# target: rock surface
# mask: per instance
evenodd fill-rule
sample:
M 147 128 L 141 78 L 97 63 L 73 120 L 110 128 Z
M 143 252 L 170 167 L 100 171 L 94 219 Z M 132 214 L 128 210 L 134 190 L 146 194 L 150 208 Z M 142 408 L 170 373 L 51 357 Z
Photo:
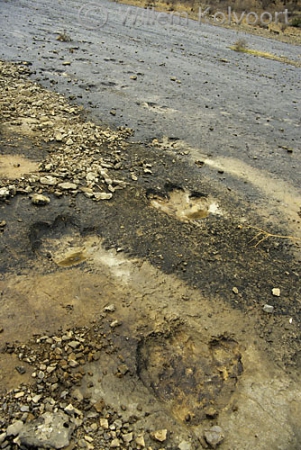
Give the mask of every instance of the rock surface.
M 218 426 L 212 426 L 209 431 L 205 431 L 204 436 L 207 443 L 209 444 L 210 448 L 216 449 L 222 442 L 224 439 L 224 434 L 222 428 Z
M 58 411 L 55 413 L 46 412 L 37 419 L 27 423 L 22 427 L 18 434 L 19 439 L 22 445 L 28 447 L 49 448 L 60 449 L 65 447 L 69 444 L 72 433 L 76 426 L 70 422 L 68 415 Z

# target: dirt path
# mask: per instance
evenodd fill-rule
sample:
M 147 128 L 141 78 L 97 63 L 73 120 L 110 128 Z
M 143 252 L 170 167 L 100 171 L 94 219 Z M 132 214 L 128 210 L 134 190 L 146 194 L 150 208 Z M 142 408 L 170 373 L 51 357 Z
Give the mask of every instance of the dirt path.
M 254 188 L 263 190 L 249 201 L 236 189 L 248 179 L 242 166 L 236 168 L 240 175 L 235 182 L 236 190 L 221 183 L 219 172 L 235 169 L 221 160 L 215 168 L 219 176 L 213 179 L 211 158 L 188 165 L 182 142 L 160 141 L 143 145 L 129 142 L 130 129 L 112 130 L 88 122 L 80 109 L 67 103 L 63 97 L 44 90 L 26 79 L 27 66 L 1 64 L 2 109 L 0 170 L 1 174 L 1 313 L 1 438 L 10 448 L 46 446 L 45 436 L 38 441 L 35 425 L 37 420 L 52 420 L 61 413 L 70 433 L 64 447 L 73 448 L 177 449 L 188 450 L 203 448 L 296 450 L 301 440 L 300 431 L 300 248 L 297 192 L 290 190 L 290 207 L 273 209 L 282 194 L 280 188 L 271 192 L 259 177 L 252 177 Z M 11 434 L 8 426 L 16 422 L 20 429 Z M 258 233 L 258 227 L 276 236 Z M 263 198 L 269 199 L 263 212 Z M 57 442 L 50 448 L 61 448 Z

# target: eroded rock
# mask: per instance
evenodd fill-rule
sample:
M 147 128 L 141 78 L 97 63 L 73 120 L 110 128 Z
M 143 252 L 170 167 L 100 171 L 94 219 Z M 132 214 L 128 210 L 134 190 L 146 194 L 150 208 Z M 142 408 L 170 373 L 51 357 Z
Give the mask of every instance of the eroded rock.
M 19 435 L 19 439 L 22 445 L 29 447 L 48 448 L 60 449 L 69 445 L 70 440 L 72 433 L 76 426 L 70 422 L 68 416 L 64 413 L 59 411 L 55 413 L 46 412 L 36 419 L 31 422 L 26 423 L 20 430 Z

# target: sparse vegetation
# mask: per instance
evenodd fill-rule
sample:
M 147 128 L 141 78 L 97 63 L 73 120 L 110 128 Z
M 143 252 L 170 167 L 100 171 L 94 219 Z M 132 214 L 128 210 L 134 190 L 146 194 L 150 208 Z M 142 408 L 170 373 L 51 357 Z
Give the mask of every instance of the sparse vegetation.
M 238 52 L 246 52 L 247 48 L 247 43 L 246 39 L 242 38 L 240 38 L 235 42 L 233 47 L 231 48 L 234 50 Z
M 57 40 L 63 42 L 70 42 L 72 41 L 71 37 L 67 34 L 65 30 L 63 32 L 58 35 Z
M 291 26 L 294 27 L 301 28 L 301 16 L 296 16 L 298 17 L 294 17 L 291 22 Z
M 159 12 L 176 12 L 186 14 L 188 18 L 199 21 L 203 14 L 207 11 L 204 20 L 214 25 L 223 26 L 232 26 L 236 28 L 243 29 L 253 34 L 265 35 L 284 42 L 297 44 L 301 42 L 301 19 L 300 15 L 301 7 L 301 0 L 231 0 L 227 1 L 223 0 L 211 0 L 210 2 L 202 0 L 110 0 L 122 3 L 129 4 L 144 8 L 154 9 Z M 228 24 L 229 8 L 232 10 L 232 21 L 230 25 Z M 247 17 L 250 12 L 251 14 L 250 24 Z M 259 19 L 253 23 L 253 16 L 256 20 L 256 13 Z M 226 19 L 225 23 L 221 23 L 223 15 Z M 213 19 L 216 13 L 216 20 Z M 287 9 L 287 13 L 283 14 Z
M 269 238 L 286 239 L 290 240 L 294 243 L 300 242 L 301 241 L 299 238 L 292 236 L 288 235 L 284 235 L 274 234 L 255 226 L 248 225 L 247 228 L 253 229 L 258 232 L 257 233 L 250 241 L 249 243 L 256 241 L 255 247 L 257 247 L 264 241 Z M 239 228 L 243 228 L 241 225 Z
M 255 56 L 273 60 L 276 61 L 292 65 L 296 67 L 301 67 L 301 62 L 293 60 L 291 60 L 283 56 L 280 56 L 258 50 L 250 49 L 248 48 L 247 43 L 245 39 L 242 38 L 237 40 L 234 44 L 235 45 L 230 46 L 230 49 L 235 51 L 249 54 Z

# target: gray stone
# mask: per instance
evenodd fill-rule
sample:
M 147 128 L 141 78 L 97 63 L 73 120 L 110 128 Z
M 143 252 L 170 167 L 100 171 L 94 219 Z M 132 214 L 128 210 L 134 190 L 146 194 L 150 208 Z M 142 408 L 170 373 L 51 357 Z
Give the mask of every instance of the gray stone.
M 62 412 L 56 412 L 55 414 L 48 412 L 46 412 L 37 419 L 30 422 L 24 425 L 19 433 L 20 444 L 29 447 L 36 447 L 60 449 L 68 445 L 69 445 L 70 439 L 75 427 L 74 424 L 70 423 L 68 416 Z
M 80 346 L 80 342 L 78 341 L 72 340 L 74 341 L 70 341 L 68 344 L 68 346 L 69 346 L 74 349 L 78 348 Z
M 79 402 L 83 401 L 84 396 L 83 395 L 81 391 L 79 390 L 81 389 L 75 388 L 72 393 L 72 397 Z
M 112 193 L 101 192 L 97 193 L 99 192 L 95 193 L 94 192 L 94 197 L 96 201 L 103 200 L 110 200 L 112 197 L 113 196 Z
M 221 427 L 217 426 L 213 426 L 208 430 L 204 432 L 204 437 L 207 443 L 210 447 L 211 448 L 216 449 L 219 444 L 223 441 L 224 437 L 223 431 Z
M 41 194 L 34 194 L 31 200 L 33 204 L 38 206 L 42 206 L 46 205 L 50 203 L 50 199 L 48 197 Z
M 151 432 L 151 437 L 155 440 L 160 442 L 164 442 L 167 438 L 167 429 L 163 429 L 161 430 L 157 430 L 152 433 Z
M 69 415 L 73 415 L 75 413 L 76 409 L 75 407 L 74 409 L 74 407 L 71 403 L 64 408 L 65 413 Z
M 32 399 L 32 402 L 36 404 L 37 403 L 39 402 L 42 397 L 42 395 L 40 394 L 35 395 Z
M 141 434 L 137 436 L 135 440 L 136 444 L 141 447 L 143 448 L 145 447 L 145 443 L 144 436 L 145 435 Z
M 0 198 L 7 198 L 9 195 L 9 190 L 6 188 L 0 188 Z
M 40 183 L 44 185 L 53 186 L 57 184 L 57 179 L 55 177 L 49 176 L 45 176 L 40 178 Z
M 275 308 L 271 305 L 265 304 L 263 307 L 263 311 L 267 313 L 273 313 L 274 309 Z
M 69 182 L 64 182 L 59 184 L 58 183 L 58 187 L 63 190 L 73 190 L 77 189 L 77 185 L 73 183 Z
M 192 448 L 190 443 L 186 441 L 182 441 L 178 446 L 179 450 L 191 450 L 191 448 Z
M 19 420 L 13 423 L 14 424 L 9 425 L 6 431 L 6 435 L 9 436 L 17 436 L 20 432 L 24 425 L 22 421 Z
M 107 306 L 104 308 L 105 313 L 106 312 L 113 312 L 117 309 L 116 308 L 114 304 L 111 304 Z
M 131 431 L 130 433 L 124 434 L 122 436 L 123 441 L 127 443 L 128 443 L 132 442 L 133 438 L 133 434 Z

